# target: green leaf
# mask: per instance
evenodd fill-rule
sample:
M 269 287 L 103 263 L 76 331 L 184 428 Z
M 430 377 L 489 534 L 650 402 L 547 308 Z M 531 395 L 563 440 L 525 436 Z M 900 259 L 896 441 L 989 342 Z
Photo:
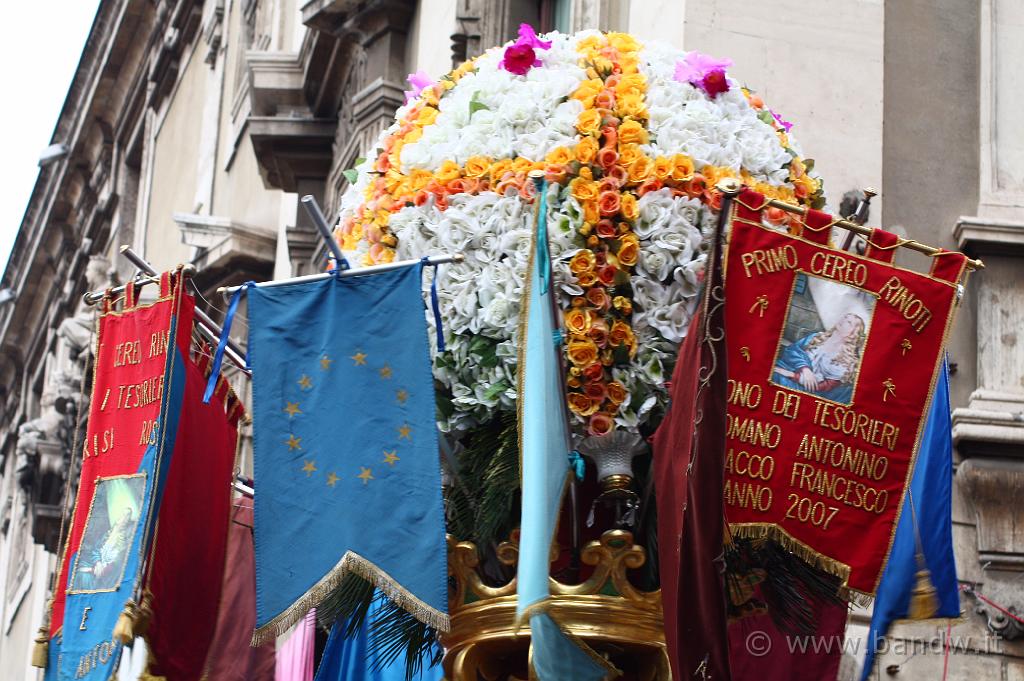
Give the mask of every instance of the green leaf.
M 479 95 L 479 91 L 473 92 L 473 94 L 469 103 L 469 113 L 470 117 L 479 110 L 490 110 L 488 106 L 478 100 Z
M 491 385 L 484 393 L 484 399 L 487 400 L 493 399 L 506 391 L 506 390 L 512 386 L 504 379 L 500 379 L 500 380 Z
M 358 178 L 358 172 L 355 168 L 351 168 L 343 171 L 344 176 L 350 184 L 355 184 Z
M 366 157 L 360 157 L 355 160 L 354 164 L 354 167 L 357 167 L 366 161 Z
M 757 116 L 761 121 L 769 125 L 773 125 L 774 119 L 772 115 L 768 110 L 763 109 L 757 112 Z
M 488 349 L 493 347 L 493 342 L 485 336 L 479 335 L 475 335 L 470 342 L 468 350 L 470 354 L 483 355 Z
M 805 170 L 809 174 L 814 169 L 815 163 L 815 159 L 804 159 Z

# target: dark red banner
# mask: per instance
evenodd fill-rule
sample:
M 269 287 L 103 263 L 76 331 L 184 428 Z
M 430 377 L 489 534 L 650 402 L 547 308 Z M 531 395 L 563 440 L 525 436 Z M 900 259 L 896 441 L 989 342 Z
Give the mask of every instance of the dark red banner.
M 873 595 L 887 557 L 926 415 L 965 262 L 962 253 L 943 253 L 935 258 L 930 276 L 891 265 L 896 239 L 876 229 L 865 257 L 828 247 L 831 217 L 811 210 L 795 236 L 762 224 L 763 196 L 747 190 L 736 199 L 727 256 L 728 410 L 725 498 L 726 515 L 734 535 L 771 538 L 818 567 L 839 576 L 853 590 Z

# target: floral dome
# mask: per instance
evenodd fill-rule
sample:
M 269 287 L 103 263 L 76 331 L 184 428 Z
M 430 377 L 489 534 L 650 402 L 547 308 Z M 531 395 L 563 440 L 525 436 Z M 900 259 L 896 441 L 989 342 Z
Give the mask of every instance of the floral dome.
M 567 394 L 576 434 L 602 435 L 616 429 L 646 434 L 660 419 L 668 398 L 665 384 L 694 308 L 706 257 L 705 237 L 717 219 L 718 195 L 709 190 L 723 177 L 734 177 L 766 196 L 813 206 L 823 204 L 822 186 L 789 133 L 791 125 L 726 73 L 730 62 L 617 33 L 536 34 L 524 24 L 517 41 L 489 51 L 434 82 L 422 72 L 409 77 L 413 87 L 393 124 L 380 137 L 374 158 L 362 159 L 346 174 L 351 184 L 342 198 L 337 238 L 353 265 L 363 266 L 435 254 L 464 253 L 465 261 L 439 267 L 436 276 L 445 343 L 434 364 L 441 429 L 464 431 L 488 420 L 497 411 L 515 409 L 518 316 L 531 241 L 535 189 L 527 173 L 541 169 L 547 178 L 550 254 L 564 320 Z M 427 272 L 423 288 L 427 296 L 433 272 Z

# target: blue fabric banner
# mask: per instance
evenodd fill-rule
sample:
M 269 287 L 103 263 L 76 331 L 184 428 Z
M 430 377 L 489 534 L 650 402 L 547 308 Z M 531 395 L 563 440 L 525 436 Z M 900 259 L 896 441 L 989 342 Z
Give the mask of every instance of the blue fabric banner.
M 865 681 L 869 676 L 877 649 L 894 621 L 907 618 L 918 569 L 917 544 L 919 534 L 921 549 L 938 601 L 938 610 L 931 616 L 938 618 L 960 617 L 960 603 L 952 540 L 951 500 L 952 482 L 952 458 L 951 419 L 947 367 L 943 362 L 922 437 L 917 461 L 898 524 L 890 557 L 877 590 L 861 679 Z
M 517 585 L 517 621 L 530 621 L 534 671 L 540 681 L 599 681 L 614 669 L 589 650 L 585 651 L 568 638 L 545 610 L 549 595 L 550 549 L 561 505 L 563 491 L 570 473 L 569 456 L 571 450 L 563 385 L 564 378 L 558 355 L 561 350 L 561 340 L 554 323 L 554 292 L 551 286 L 546 224 L 546 187 L 538 190 L 539 216 L 526 281 L 526 307 L 520 313 L 519 343 L 525 343 L 518 389 L 521 440 L 522 510 Z
M 255 554 L 257 597 L 256 643 L 274 638 L 314 606 L 351 571 L 369 580 L 390 598 L 432 627 L 448 629 L 446 548 L 432 378 L 420 286 L 420 264 L 376 274 L 329 278 L 285 285 L 248 288 L 249 350 L 253 375 L 255 494 Z
M 371 629 L 372 623 L 376 621 L 381 609 L 380 597 L 374 599 L 367 615 L 358 631 L 351 638 L 345 639 L 343 633 L 349 623 L 340 619 L 335 622 L 329 637 L 314 681 L 406 681 L 404 657 L 400 655 L 390 664 L 379 669 L 378 657 L 370 652 Z M 439 666 L 423 670 L 408 681 L 443 681 L 444 676 L 443 669 Z

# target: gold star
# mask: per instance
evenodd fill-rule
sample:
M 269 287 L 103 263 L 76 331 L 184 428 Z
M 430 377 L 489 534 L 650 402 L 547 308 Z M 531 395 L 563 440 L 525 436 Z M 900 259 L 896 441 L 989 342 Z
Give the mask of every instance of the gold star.
M 306 390 L 310 389 L 313 385 L 311 380 L 308 375 L 303 374 L 299 379 L 298 383 L 301 389 Z
M 396 450 L 386 451 L 385 449 L 384 454 L 384 460 L 382 461 L 392 466 L 393 466 L 395 462 L 400 460 L 400 457 L 397 456 Z
M 299 407 L 299 403 L 286 402 L 286 406 L 284 410 L 291 417 L 297 414 L 301 414 L 302 413 Z
M 290 434 L 288 440 L 285 441 L 289 448 L 289 450 L 302 449 L 300 445 L 302 439 L 296 437 L 292 434 Z
M 402 426 L 398 428 L 399 434 L 400 439 L 411 439 L 411 429 L 407 423 Z
M 386 363 L 379 371 L 381 377 L 385 379 L 389 379 L 392 375 L 392 371 L 391 367 Z
M 355 366 L 366 365 L 366 359 L 367 355 L 361 352 L 357 351 L 357 353 L 350 357 L 354 362 Z
M 361 473 L 355 477 L 362 479 L 364 485 L 368 484 L 369 480 L 375 479 L 372 473 L 370 468 L 361 467 Z
M 398 390 L 396 395 L 397 399 L 400 404 L 404 404 L 409 396 L 408 392 L 403 389 Z
M 330 359 L 326 354 L 320 360 L 321 369 L 325 371 L 331 369 L 331 364 L 334 360 Z
M 333 487 L 334 487 L 336 483 L 340 478 L 332 471 L 327 477 L 327 485 Z
M 315 460 L 304 460 L 304 464 L 302 470 L 306 473 L 307 477 L 311 477 L 312 473 L 316 471 Z

